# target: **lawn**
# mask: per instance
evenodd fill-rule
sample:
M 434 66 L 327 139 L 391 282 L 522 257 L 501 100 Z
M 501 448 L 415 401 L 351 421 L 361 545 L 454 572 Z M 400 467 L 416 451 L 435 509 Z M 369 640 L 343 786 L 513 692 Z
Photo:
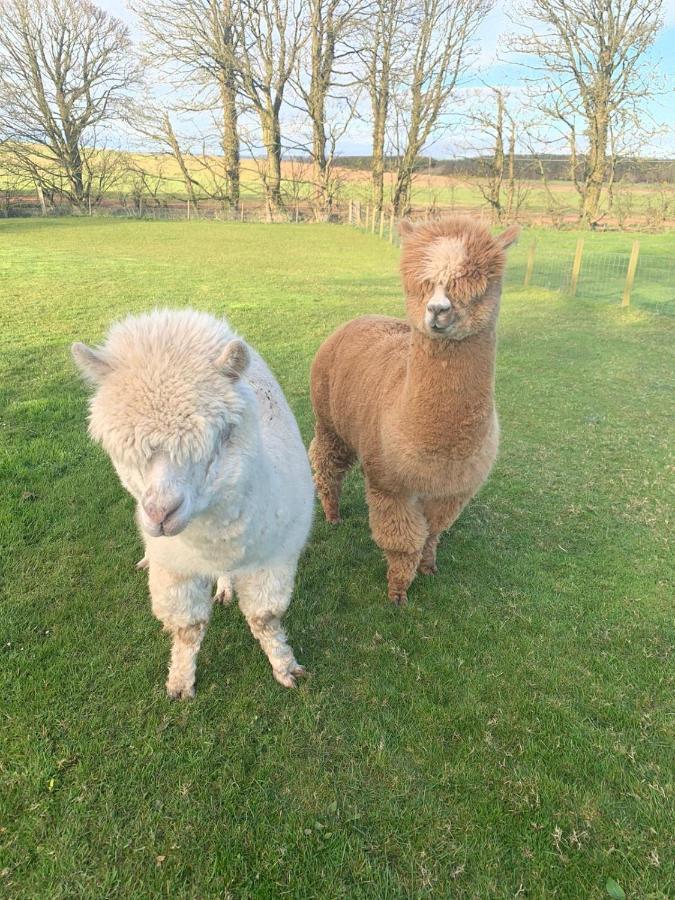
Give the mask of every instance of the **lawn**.
M 369 537 L 361 476 L 354 471 L 345 488 L 343 525 L 333 530 L 317 515 L 287 622 L 291 643 L 312 675 L 295 693 L 278 687 L 236 607 L 216 610 L 199 659 L 196 699 L 172 704 L 163 693 L 169 641 L 150 614 L 145 574 L 133 569 L 142 549 L 132 522 L 133 507 L 103 454 L 86 439 L 86 392 L 68 357 L 71 340 L 99 341 L 113 318 L 164 303 L 221 312 L 266 356 L 290 399 L 307 441 L 313 427 L 307 387 L 310 360 L 321 339 L 340 323 L 362 312 L 401 312 L 396 247 L 346 227 L 62 220 L 0 221 L 0 554 L 3 596 L 0 602 L 0 895 L 12 898 L 135 897 L 528 897 L 604 898 L 610 878 L 630 897 L 672 897 L 673 761 L 673 570 L 669 547 L 673 319 L 537 288 L 526 291 L 509 281 L 501 317 L 497 394 L 503 430 L 502 452 L 491 479 L 441 544 L 439 576 L 415 581 L 403 611 L 386 603 L 384 562 Z

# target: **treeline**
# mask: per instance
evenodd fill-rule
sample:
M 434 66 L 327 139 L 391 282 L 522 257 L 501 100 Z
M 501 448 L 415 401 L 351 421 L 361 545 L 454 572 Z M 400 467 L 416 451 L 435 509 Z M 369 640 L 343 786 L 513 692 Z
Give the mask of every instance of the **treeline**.
M 131 171 L 123 146 L 152 151 L 160 159 L 171 157 L 191 205 L 214 200 L 236 213 L 240 206 L 243 155 L 253 157 L 268 219 L 284 218 L 301 193 L 308 193 L 317 220 L 329 218 L 342 185 L 338 148 L 356 125 L 370 129 L 370 202 L 378 213 L 388 206 L 398 217 L 410 209 L 413 183 L 427 149 L 452 129 L 460 128 L 466 147 L 475 146 L 475 160 L 437 162 L 435 172 L 453 174 L 459 167 L 478 176 L 478 186 L 497 220 L 516 216 L 527 192 L 519 182 L 536 174 L 545 182 L 566 176 L 576 188 L 580 222 L 594 226 L 607 212 L 617 180 L 630 171 L 651 131 L 645 109 L 660 86 L 646 55 L 662 24 L 662 0 L 509 0 L 512 16 L 523 27 L 500 38 L 501 58 L 528 64 L 527 86 L 511 93 L 501 86 L 466 87 L 477 74 L 478 30 L 498 0 L 128 0 L 142 38 L 135 43 L 127 24 L 86 0 L 0 0 L 0 162 L 8 184 L 33 185 L 43 209 L 64 198 L 78 209 L 90 208 L 131 178 L 138 196 L 156 194 L 163 180 L 138 162 Z M 285 159 L 296 174 L 289 181 L 281 162 Z
M 626 184 L 675 184 L 675 159 L 637 158 L 619 158 L 616 162 L 616 180 Z M 484 176 L 486 169 L 493 165 L 494 159 L 492 155 L 476 155 L 476 156 L 445 159 L 423 156 L 417 159 L 414 166 L 415 174 L 430 173 L 435 176 L 479 178 Z M 541 176 L 543 166 L 545 178 L 554 181 L 573 181 L 570 171 L 571 156 L 538 154 L 540 155 L 516 155 L 514 163 L 514 175 L 521 180 L 538 180 Z M 345 156 L 336 157 L 335 165 L 346 169 L 358 171 L 370 171 L 372 167 L 372 156 Z M 384 157 L 384 171 L 394 172 L 399 164 L 396 157 Z

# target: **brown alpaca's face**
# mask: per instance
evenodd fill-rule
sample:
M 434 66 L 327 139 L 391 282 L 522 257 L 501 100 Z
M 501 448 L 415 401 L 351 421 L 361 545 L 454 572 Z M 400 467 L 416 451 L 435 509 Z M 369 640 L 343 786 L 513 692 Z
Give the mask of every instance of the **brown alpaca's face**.
M 482 331 L 494 324 L 498 315 L 501 287 L 498 282 L 491 283 L 484 292 L 476 296 L 467 297 L 453 292 L 452 284 L 442 283 L 426 282 L 420 285 L 420 293 L 417 298 L 408 301 L 409 316 L 414 326 L 431 338 L 440 339 L 460 340 Z
M 404 241 L 401 265 L 409 320 L 414 328 L 433 339 L 461 340 L 493 326 L 498 315 L 506 248 L 517 238 L 519 228 L 514 226 L 495 238 L 482 225 L 463 219 L 448 220 L 415 226 L 401 222 Z
M 413 325 L 428 336 L 438 339 L 461 340 L 486 328 L 494 322 L 498 313 L 500 293 L 500 283 L 494 279 L 491 283 L 485 274 L 470 264 L 464 242 L 459 238 L 439 237 L 428 244 L 419 272 L 418 290 L 408 298 L 408 312 Z

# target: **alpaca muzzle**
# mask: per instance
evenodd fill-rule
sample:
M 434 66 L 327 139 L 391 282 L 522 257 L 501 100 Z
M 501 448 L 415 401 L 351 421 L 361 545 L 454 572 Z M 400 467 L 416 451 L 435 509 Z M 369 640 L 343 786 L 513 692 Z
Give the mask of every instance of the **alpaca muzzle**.
M 425 323 L 428 329 L 432 333 L 444 333 L 453 323 L 455 318 L 455 314 L 450 300 L 445 296 L 438 298 L 435 296 L 427 303 L 425 315 Z

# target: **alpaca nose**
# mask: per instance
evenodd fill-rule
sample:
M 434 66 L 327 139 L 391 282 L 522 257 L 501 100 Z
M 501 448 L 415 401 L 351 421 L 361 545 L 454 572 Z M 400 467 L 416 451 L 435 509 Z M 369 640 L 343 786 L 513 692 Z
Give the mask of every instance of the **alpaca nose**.
M 434 299 L 427 304 L 427 310 L 431 318 L 431 323 L 432 327 L 445 327 L 449 322 L 452 317 L 453 313 L 452 305 L 446 297 L 438 300 Z
M 160 502 L 150 497 L 147 497 L 142 500 L 143 509 L 148 518 L 153 524 L 158 525 L 162 524 L 167 519 L 180 507 L 183 501 L 183 497 L 174 497 L 168 500 L 164 500 Z

